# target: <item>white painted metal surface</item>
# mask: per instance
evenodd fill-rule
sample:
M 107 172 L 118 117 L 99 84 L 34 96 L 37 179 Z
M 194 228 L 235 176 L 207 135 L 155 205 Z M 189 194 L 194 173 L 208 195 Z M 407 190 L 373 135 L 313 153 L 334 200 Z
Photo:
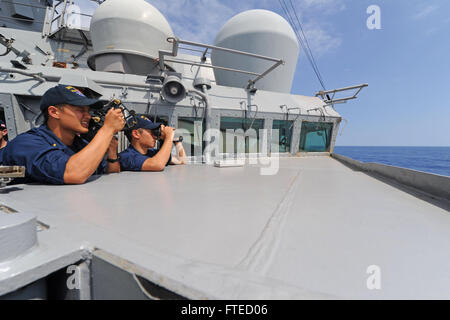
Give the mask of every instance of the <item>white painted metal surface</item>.
M 37 243 L 36 218 L 34 215 L 24 212 L 12 212 L 7 208 L 3 208 L 2 203 L 0 210 L 0 263 L 13 259 L 25 253 L 34 247 Z
M 50 265 L 50 259 L 73 255 L 80 250 L 96 247 L 145 269 L 153 280 L 189 297 L 196 298 L 256 299 L 263 298 L 415 298 L 450 298 L 450 232 L 450 216 L 448 211 L 362 173 L 353 170 L 329 157 L 281 158 L 279 173 L 273 176 L 261 176 L 259 165 L 223 169 L 199 165 L 171 167 L 160 173 L 137 173 L 127 172 L 105 176 L 80 186 L 56 186 L 26 185 L 1 197 L 2 202 L 20 211 L 34 212 L 40 221 L 50 225 L 50 229 L 39 233 L 40 247 L 28 256 L 5 267 L 9 270 L 0 274 L 0 284 L 13 277 L 18 284 L 21 274 L 29 274 L 40 265 Z M 381 290 L 369 290 L 366 285 L 369 275 L 366 271 L 373 264 L 381 269 Z

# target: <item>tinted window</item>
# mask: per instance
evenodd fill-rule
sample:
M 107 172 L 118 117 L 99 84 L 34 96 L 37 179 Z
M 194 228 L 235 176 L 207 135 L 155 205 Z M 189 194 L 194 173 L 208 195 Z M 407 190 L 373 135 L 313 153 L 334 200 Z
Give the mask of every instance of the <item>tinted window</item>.
M 279 152 L 290 152 L 290 150 L 293 128 L 293 121 L 281 120 L 273 120 L 273 130 L 278 130 L 279 134 L 278 139 L 278 141 L 273 140 L 276 139 L 272 133 L 272 143 L 278 143 L 279 147 Z
M 330 147 L 332 129 L 333 125 L 332 123 L 326 123 L 308 122 L 304 121 L 302 124 L 300 142 L 299 150 L 303 152 L 328 152 Z
M 264 128 L 264 119 L 249 119 L 229 117 L 221 117 L 220 129 L 222 136 L 221 147 L 220 149 L 222 153 L 260 153 L 260 148 L 259 143 L 260 139 L 259 134 L 260 134 L 259 130 Z M 227 134 L 227 130 L 231 135 Z
M 178 128 L 183 130 L 176 130 L 176 138 L 183 133 L 183 146 L 188 157 L 196 155 L 201 156 L 204 149 L 203 135 L 206 127 L 205 120 L 201 118 L 189 117 L 178 117 Z M 186 130 L 190 138 L 186 136 Z

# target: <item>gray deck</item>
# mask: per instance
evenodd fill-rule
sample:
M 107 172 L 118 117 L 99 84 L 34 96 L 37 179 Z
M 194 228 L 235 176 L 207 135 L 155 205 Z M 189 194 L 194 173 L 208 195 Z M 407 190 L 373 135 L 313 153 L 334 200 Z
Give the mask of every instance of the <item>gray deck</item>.
M 41 222 L 50 225 L 50 229 L 38 233 L 39 247 L 23 257 L 0 266 L 0 282 L 12 288 L 61 264 L 73 262 L 80 258 L 84 249 L 99 248 L 148 271 L 147 276 L 191 298 L 257 299 L 262 298 L 395 298 L 450 298 L 450 212 L 363 173 L 351 169 L 330 157 L 280 158 L 280 171 L 275 176 L 261 176 L 257 165 L 249 165 L 242 168 L 221 168 L 199 165 L 169 167 L 162 173 L 124 173 L 109 175 L 80 186 L 57 186 L 27 185 L 5 188 L 0 196 L 0 202 L 20 211 L 34 213 Z M 370 264 L 381 267 L 381 290 L 370 290 L 366 288 L 367 268 Z M 38 271 L 32 268 L 37 264 L 42 266 Z

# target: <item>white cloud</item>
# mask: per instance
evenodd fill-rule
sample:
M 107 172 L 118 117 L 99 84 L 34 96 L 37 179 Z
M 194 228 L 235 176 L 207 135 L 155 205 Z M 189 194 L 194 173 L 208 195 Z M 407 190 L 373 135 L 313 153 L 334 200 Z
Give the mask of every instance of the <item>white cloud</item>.
M 414 20 L 418 20 L 423 19 L 429 16 L 436 11 L 439 7 L 436 5 L 427 5 L 429 6 L 425 6 L 419 9 L 412 17 Z
M 246 10 L 255 9 L 267 9 L 278 13 L 287 18 L 278 0 L 250 0 L 246 1 L 234 0 L 145 0 L 160 10 L 167 19 L 177 37 L 186 40 L 212 44 L 221 27 L 233 16 Z M 313 54 L 319 57 L 332 51 L 342 44 L 342 40 L 333 30 L 331 26 L 324 21 L 332 15 L 345 9 L 344 0 L 291 0 L 301 22 Z M 97 4 L 90 1 L 75 0 L 75 4 L 80 4 L 84 13 L 92 14 Z M 295 19 L 290 0 L 284 0 L 289 11 Z M 427 14 L 431 9 L 427 7 L 422 14 Z
M 176 36 L 182 39 L 212 44 L 220 28 L 233 16 L 243 11 L 251 9 L 265 9 L 277 12 L 286 18 L 278 0 L 250 0 L 246 1 L 232 0 L 227 1 L 221 0 L 149 0 L 147 1 L 160 10 L 169 22 Z M 297 14 L 301 20 L 310 45 L 312 50 L 315 55 L 320 56 L 325 54 L 340 46 L 343 40 L 335 34 L 330 26 L 323 23 L 325 15 L 327 17 L 346 8 L 342 0 L 294 0 L 293 2 Z M 291 6 L 289 0 L 285 2 L 292 13 Z
M 215 0 L 179 0 L 173 1 L 157 0 L 147 1 L 158 8 L 167 19 L 173 30 L 176 36 L 183 39 L 193 41 L 212 43 L 221 26 L 230 18 L 238 12 L 226 4 L 228 2 Z
M 334 36 L 324 30 L 324 29 L 309 24 L 305 26 L 305 33 L 312 51 L 314 55 L 319 57 L 337 48 L 342 44 L 342 40 L 340 37 Z
M 314 10 L 318 10 L 323 13 L 330 14 L 328 13 L 333 13 L 345 9 L 345 3 L 339 0 L 299 0 L 301 1 L 294 2 L 294 6 L 295 6 L 297 2 L 302 9 Z

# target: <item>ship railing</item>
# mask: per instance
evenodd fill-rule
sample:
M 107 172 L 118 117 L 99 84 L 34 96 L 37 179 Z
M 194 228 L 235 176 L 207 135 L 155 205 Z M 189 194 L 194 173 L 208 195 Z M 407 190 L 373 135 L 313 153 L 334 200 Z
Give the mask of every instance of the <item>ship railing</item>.
M 250 75 L 255 77 L 253 79 L 249 79 L 247 87 L 248 90 L 253 90 L 255 83 L 263 78 L 278 67 L 285 64 L 284 60 L 272 57 L 265 56 L 242 51 L 194 42 L 179 39 L 175 37 L 170 37 L 166 40 L 173 45 L 172 51 L 159 50 L 159 61 L 161 69 L 164 70 L 164 62 L 169 62 L 182 64 L 186 64 L 194 66 L 209 68 L 234 72 Z M 209 50 L 215 50 L 222 51 L 238 55 L 241 55 L 273 62 L 273 64 L 268 69 L 261 73 L 254 72 L 246 70 L 229 68 L 226 67 L 216 66 L 207 62 L 206 56 Z M 195 49 L 187 47 L 180 47 L 179 44 L 184 44 L 193 47 L 205 48 L 202 52 L 201 63 L 196 62 L 194 61 L 177 59 L 165 58 L 165 56 L 177 57 L 179 49 L 194 51 L 200 51 Z
M 324 90 L 320 91 L 315 94 L 316 97 L 321 97 L 322 100 L 328 105 L 340 104 L 345 103 L 350 100 L 356 99 L 358 95 L 361 91 L 363 88 L 368 87 L 368 84 L 361 84 L 359 85 L 341 88 L 330 90 Z M 355 90 L 354 91 L 353 95 L 341 98 L 335 98 L 336 94 L 342 92 L 349 91 L 353 90 Z

